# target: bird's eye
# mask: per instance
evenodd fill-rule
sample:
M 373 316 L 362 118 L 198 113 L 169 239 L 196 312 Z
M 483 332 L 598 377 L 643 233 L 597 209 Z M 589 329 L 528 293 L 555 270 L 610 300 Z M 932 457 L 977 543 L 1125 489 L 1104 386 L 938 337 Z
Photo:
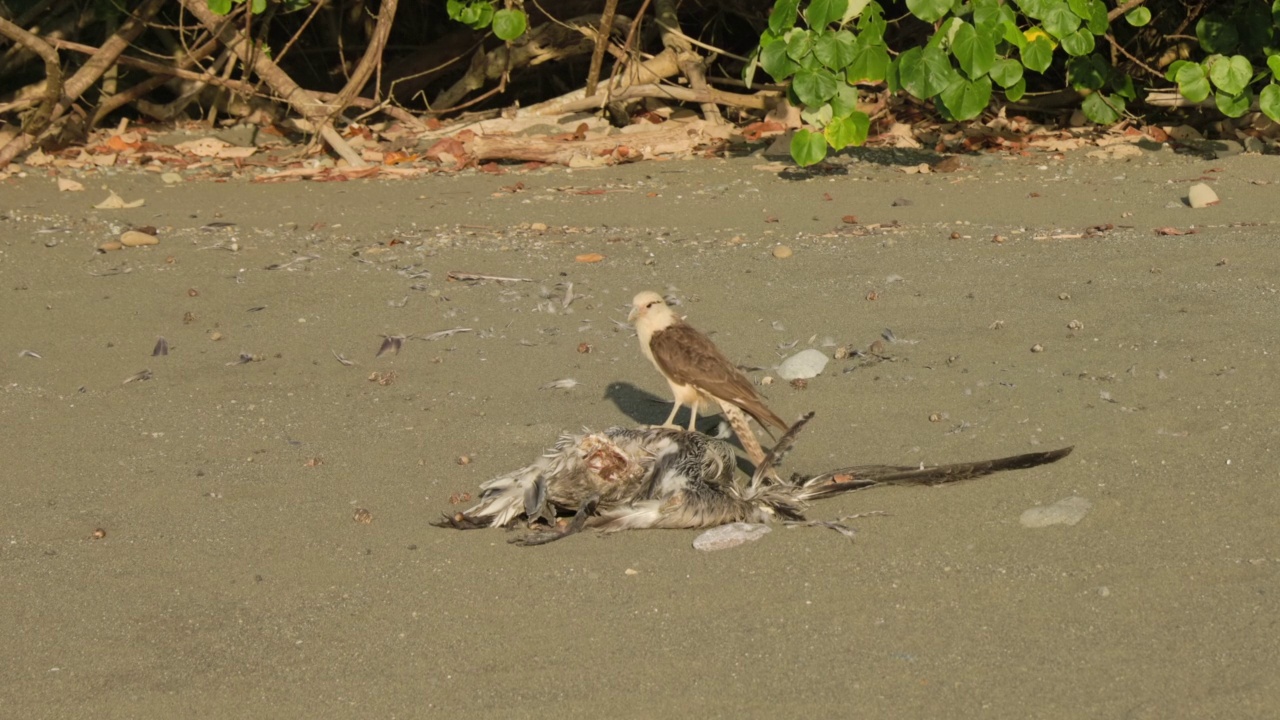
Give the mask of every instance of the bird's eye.
M 657 304 L 658 304 L 659 301 L 654 300 L 656 301 L 652 301 L 647 304 L 646 303 L 646 308 L 650 308 Z

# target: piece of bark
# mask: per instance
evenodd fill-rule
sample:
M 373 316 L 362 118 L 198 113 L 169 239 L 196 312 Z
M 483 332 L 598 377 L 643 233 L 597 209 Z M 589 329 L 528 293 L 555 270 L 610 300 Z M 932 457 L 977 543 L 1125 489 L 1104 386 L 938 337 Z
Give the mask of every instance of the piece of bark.
M 612 134 L 604 137 L 570 141 L 521 136 L 478 136 L 464 143 L 466 150 L 475 161 L 506 160 L 553 163 L 567 166 L 579 163 L 613 164 L 657 156 L 689 153 L 701 145 L 722 139 L 728 132 L 703 121 L 685 123 L 671 122 L 656 126 L 651 130 Z

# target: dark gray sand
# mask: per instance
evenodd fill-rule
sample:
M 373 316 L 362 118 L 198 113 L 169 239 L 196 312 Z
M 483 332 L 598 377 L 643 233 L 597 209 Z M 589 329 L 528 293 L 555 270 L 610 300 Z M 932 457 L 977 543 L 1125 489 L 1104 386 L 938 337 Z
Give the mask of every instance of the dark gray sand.
M 148 172 L 82 177 L 86 192 L 60 194 L 42 170 L 0 184 L 0 454 L 1 691 L 6 717 L 532 717 L 1273 718 L 1280 704 L 1278 319 L 1280 164 L 1257 155 L 1211 160 L 1161 150 L 1127 160 L 980 157 L 952 175 L 906 175 L 891 163 L 856 161 L 831 176 L 784 172 L 759 158 L 644 163 L 622 168 L 335 183 L 163 182 Z M 802 391 L 780 381 L 761 389 L 784 418 L 817 411 L 785 468 L 810 474 L 853 463 L 943 463 L 1076 446 L 1062 463 L 939 488 L 887 488 L 852 494 L 811 508 L 817 520 L 876 510 L 888 514 L 855 519 L 856 542 L 823 528 L 776 529 L 756 543 L 712 554 L 693 550 L 694 530 L 585 535 L 536 549 L 509 545 L 506 531 L 455 532 L 427 525 L 486 479 L 529 463 L 564 430 L 663 420 L 668 390 L 620 322 L 638 289 L 669 291 L 733 359 L 768 368 L 792 352 L 833 342 L 864 349 L 890 327 L 889 361 L 835 360 Z M 1077 496 L 1091 505 L 1078 524 L 1027 528 L 1023 512 Z M 134 224 L 160 227 L 160 245 L 96 255 L 93 248 Z M 425 335 L 458 327 L 473 329 L 374 358 L 384 334 Z M 1191 211 L 1181 200 L 1202 176 L 1216 186 L 1222 205 Z M 530 278 L 528 283 L 449 283 L 451 270 Z M 110 189 L 143 208 L 94 211 Z M 169 356 L 151 357 L 158 335 L 168 339 Z M 541 388 L 568 377 L 579 383 L 570 390 Z M 1163 225 L 1199 233 L 1158 237 Z M 579 297 L 563 309 L 564 283 Z

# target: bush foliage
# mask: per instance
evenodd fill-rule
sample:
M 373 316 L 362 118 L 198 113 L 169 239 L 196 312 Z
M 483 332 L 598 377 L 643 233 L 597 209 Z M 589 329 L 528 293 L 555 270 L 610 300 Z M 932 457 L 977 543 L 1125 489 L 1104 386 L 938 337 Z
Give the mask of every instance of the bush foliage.
M 925 42 L 890 48 L 884 7 L 875 0 L 778 0 L 743 76 L 749 84 L 758 68 L 779 82 L 789 81 L 789 98 L 800 107 L 806 127 L 795 134 L 790 150 L 797 163 L 807 166 L 821 161 L 829 151 L 863 143 L 867 137 L 870 119 L 856 107 L 856 84 L 885 82 L 890 90 L 933 102 L 944 118 L 960 121 L 978 118 L 998 92 L 1009 102 L 1021 101 L 1028 89 L 1028 76 L 1058 74 L 1081 96 L 1081 109 L 1091 122 L 1106 125 L 1121 119 L 1140 96 L 1133 75 L 1114 65 L 1105 49 L 1127 28 L 1142 28 L 1153 21 L 1151 8 L 1129 1 L 1127 11 L 1109 10 L 1102 0 L 906 0 L 909 16 L 932 29 Z M 1280 19 L 1280 0 L 1269 6 L 1255 0 L 1217 3 L 1217 8 L 1199 19 L 1194 28 L 1200 57 L 1172 61 L 1164 76 L 1186 100 L 1196 104 L 1212 97 L 1218 111 L 1229 117 L 1240 117 L 1257 102 L 1269 118 L 1280 122 L 1280 59 L 1273 44 Z
M 322 93 L 344 89 L 338 107 L 324 106 L 331 120 L 352 104 L 367 113 L 447 115 L 469 109 L 490 110 L 515 103 L 529 105 L 582 86 L 604 57 L 640 59 L 661 53 L 671 17 L 708 60 L 698 93 L 707 97 L 706 84 L 775 82 L 801 112 L 803 127 L 793 137 L 792 156 L 802 166 L 820 162 L 832 151 L 867 142 L 873 119 L 858 105 L 871 93 L 904 94 L 933 107 L 944 121 L 969 121 L 1008 103 L 1023 111 L 1077 109 L 1090 121 L 1104 126 L 1175 102 L 1193 106 L 1201 119 L 1237 118 L 1255 109 L 1280 122 L 1280 0 L 794 0 L 681 3 L 672 0 L 322 0 L 140 0 L 134 3 L 93 2 L 89 13 L 75 0 L 11 0 L 8 19 L 0 14 L 0 37 L 23 47 L 0 55 L 0 92 L 35 91 L 10 105 L 8 112 L 48 122 L 85 97 L 90 127 L 132 100 L 192 114 L 216 104 L 205 95 L 187 110 L 192 83 L 222 84 L 227 92 L 268 94 L 296 109 L 306 106 L 289 87 Z M 612 55 L 597 48 L 590 73 L 583 52 L 543 53 L 523 68 L 484 59 L 554 36 L 540 31 L 558 25 L 578 45 L 607 5 L 631 32 L 614 31 Z M 225 28 L 215 35 L 211 11 L 275 63 L 269 73 L 249 58 L 227 61 Z M 118 55 L 124 69 L 95 92 L 96 77 L 79 81 L 71 75 L 99 63 L 101 73 Z M 113 31 L 136 24 L 125 43 L 106 43 Z M 367 54 L 362 72 L 378 67 L 371 79 L 354 70 L 360 51 Z M 759 98 L 740 107 L 749 118 L 763 105 Z M 714 101 L 731 107 L 740 95 L 721 93 Z M 610 107 L 615 122 L 628 121 L 621 107 Z M 487 82 L 490 92 L 459 102 Z M 199 6 L 207 6 L 203 22 L 192 22 Z M 76 95 L 60 97 L 62 78 Z M 51 49 L 67 39 L 72 49 Z

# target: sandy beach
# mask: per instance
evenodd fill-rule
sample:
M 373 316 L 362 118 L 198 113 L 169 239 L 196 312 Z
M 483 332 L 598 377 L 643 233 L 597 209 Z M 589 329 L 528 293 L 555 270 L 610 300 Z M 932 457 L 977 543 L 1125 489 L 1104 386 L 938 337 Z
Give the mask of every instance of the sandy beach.
M 1218 159 L 1146 148 L 1134 158 L 978 156 L 954 174 L 907 174 L 894 154 L 856 153 L 825 174 L 796 171 L 761 157 L 655 162 L 581 172 L 561 169 L 333 183 L 252 184 L 246 176 L 165 185 L 155 173 L 113 170 L 78 176 L 86 191 L 62 194 L 44 169 L 0 183 L 0 445 L 2 694 L 10 718 L 523 717 L 1270 718 L 1280 706 L 1277 378 L 1279 271 L 1276 158 L 1238 154 Z M 670 395 L 625 324 L 629 299 L 644 288 L 675 295 L 684 313 L 758 380 L 799 349 L 865 348 L 891 330 L 883 359 L 834 359 L 801 390 L 781 380 L 760 389 L 784 419 L 816 411 L 784 470 L 812 474 L 855 463 L 937 464 L 1076 446 L 1057 464 L 936 488 L 875 488 L 814 505 L 815 520 L 859 514 L 855 541 L 823 528 L 781 528 L 741 548 L 706 554 L 692 548 L 695 530 L 586 534 L 539 548 L 514 547 L 503 530 L 452 532 L 428 522 L 467 507 L 482 481 L 530 463 L 564 431 L 663 421 Z M 1089 509 L 1075 525 L 1025 526 L 1025 511 L 1080 497 Z M 156 226 L 159 244 L 98 254 L 96 246 L 137 225 Z M 1212 184 L 1222 204 L 1192 211 L 1183 200 L 1193 182 Z M 94 210 L 110 191 L 145 204 L 135 209 Z M 375 357 L 385 334 L 408 336 L 400 353 Z M 451 270 L 527 281 L 450 282 Z

